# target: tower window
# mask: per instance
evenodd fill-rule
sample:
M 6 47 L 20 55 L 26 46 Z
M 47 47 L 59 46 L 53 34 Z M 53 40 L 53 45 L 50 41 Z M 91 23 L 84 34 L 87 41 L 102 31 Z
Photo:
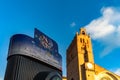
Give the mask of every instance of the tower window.
M 86 32 L 82 31 L 82 34 L 85 35 L 85 33 Z
M 83 44 L 85 42 L 84 38 L 83 40 Z
M 80 42 L 82 43 L 82 38 L 80 38 Z

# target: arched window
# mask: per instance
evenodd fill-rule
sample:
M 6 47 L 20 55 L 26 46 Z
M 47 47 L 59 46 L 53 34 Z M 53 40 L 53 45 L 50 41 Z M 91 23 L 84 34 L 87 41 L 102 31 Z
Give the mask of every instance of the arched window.
M 82 31 L 82 34 L 85 35 L 85 33 L 86 32 Z
M 82 43 L 82 38 L 80 38 L 80 42 Z
M 85 40 L 83 38 L 83 43 L 85 43 Z

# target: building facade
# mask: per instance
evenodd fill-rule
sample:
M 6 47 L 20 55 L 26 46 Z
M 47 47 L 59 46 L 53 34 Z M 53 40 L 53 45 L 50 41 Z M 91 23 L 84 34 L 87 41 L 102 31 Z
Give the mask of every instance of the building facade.
M 83 28 L 81 28 L 80 31 L 80 33 L 76 33 L 76 34 L 73 40 L 67 50 L 67 80 L 120 80 L 120 77 L 117 75 L 101 67 L 94 63 L 94 59 L 92 51 L 92 45 L 90 37 L 86 32 L 87 31 Z
M 58 46 L 56 42 L 47 36 L 43 33 L 35 29 L 35 34 L 34 38 L 32 38 L 26 35 L 20 34 L 15 35 L 11 37 L 9 49 L 7 61 L 7 66 L 4 80 L 61 80 L 62 78 L 62 58 L 58 51 Z

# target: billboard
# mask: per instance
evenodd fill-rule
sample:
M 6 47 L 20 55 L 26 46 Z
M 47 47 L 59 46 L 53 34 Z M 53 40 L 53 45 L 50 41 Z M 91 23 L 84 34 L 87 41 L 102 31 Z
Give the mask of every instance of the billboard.
M 50 38 L 46 35 L 40 31 L 35 28 L 34 36 L 35 42 L 38 44 L 35 44 L 39 46 L 39 47 L 44 49 L 45 50 L 50 51 L 48 52 L 58 53 L 58 46 L 56 42 L 52 39 Z
M 58 46 L 56 42 L 43 33 L 36 29 L 35 30 L 34 38 L 32 38 L 26 35 L 20 34 L 14 35 L 11 40 L 10 45 L 8 57 L 12 56 L 13 55 L 23 55 L 31 57 L 43 62 L 55 67 L 60 70 L 62 69 L 62 58 L 60 54 L 58 52 Z

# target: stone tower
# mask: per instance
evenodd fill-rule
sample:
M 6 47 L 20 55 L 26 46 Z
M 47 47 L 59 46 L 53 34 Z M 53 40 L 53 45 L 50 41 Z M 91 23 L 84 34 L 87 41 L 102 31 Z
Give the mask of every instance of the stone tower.
M 94 59 L 92 51 L 92 45 L 90 37 L 86 32 L 87 31 L 83 28 L 81 28 L 80 31 L 80 33 L 76 33 L 76 34 L 73 40 L 67 50 L 67 79 L 65 80 L 120 80 L 120 76 L 117 75 L 109 71 L 94 63 Z
M 67 51 L 67 79 L 70 80 L 94 80 L 94 73 L 95 75 L 94 68 L 94 60 L 92 51 L 92 47 L 91 40 L 88 34 L 87 34 L 85 29 L 83 28 L 81 28 L 80 31 L 80 33 L 76 33 L 76 34 L 72 42 L 68 48 Z

